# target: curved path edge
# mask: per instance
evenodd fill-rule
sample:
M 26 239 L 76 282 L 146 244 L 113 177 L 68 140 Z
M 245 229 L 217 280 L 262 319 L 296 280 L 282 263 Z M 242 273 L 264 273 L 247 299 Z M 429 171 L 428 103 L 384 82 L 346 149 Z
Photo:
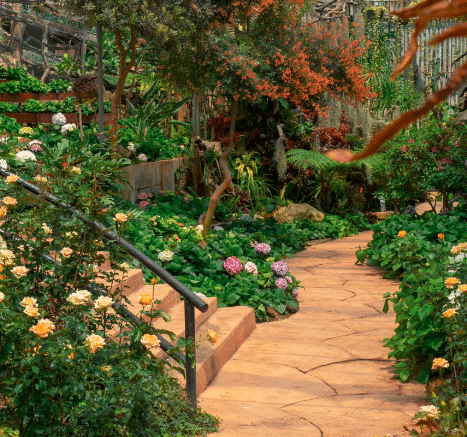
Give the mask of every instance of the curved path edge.
M 210 435 L 221 437 L 282 437 L 286 436 L 327 437 L 384 437 L 385 433 L 395 437 L 407 435 L 403 428 L 422 405 L 426 404 L 425 386 L 416 382 L 403 383 L 392 378 L 396 361 L 388 359 L 389 350 L 383 346 L 383 339 L 392 336 L 395 328 L 395 315 L 392 310 L 385 314 L 382 310 L 384 304 L 383 293 L 397 291 L 400 282 L 384 279 L 381 270 L 375 267 L 355 265 L 355 252 L 360 246 L 364 248 L 371 239 L 371 230 L 357 235 L 312 246 L 294 256 L 289 262 L 290 269 L 305 288 L 300 290 L 300 311 L 288 319 L 257 325 L 255 330 L 220 372 L 199 399 L 198 407 L 221 418 L 220 432 Z

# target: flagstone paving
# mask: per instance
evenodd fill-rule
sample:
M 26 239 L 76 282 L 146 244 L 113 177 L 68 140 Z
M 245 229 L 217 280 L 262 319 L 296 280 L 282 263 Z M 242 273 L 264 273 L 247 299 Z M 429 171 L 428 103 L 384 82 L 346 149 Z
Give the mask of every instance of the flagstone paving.
M 392 336 L 395 326 L 395 315 L 391 308 L 385 315 L 382 310 L 384 304 L 383 293 L 398 290 L 398 281 L 383 279 L 382 271 L 375 267 L 356 265 L 355 251 L 360 247 L 364 248 L 371 239 L 371 231 L 355 236 L 327 242 L 309 247 L 289 261 L 291 272 L 301 281 L 299 312 L 287 319 L 257 325 L 256 329 L 227 363 L 208 387 L 199 397 L 199 408 L 222 418 L 220 432 L 210 436 L 227 437 L 342 437 L 407 436 L 402 425 L 408 425 L 412 416 L 426 403 L 425 386 L 416 382 L 403 383 L 393 378 L 395 360 L 388 360 L 389 349 L 383 347 L 383 339 Z

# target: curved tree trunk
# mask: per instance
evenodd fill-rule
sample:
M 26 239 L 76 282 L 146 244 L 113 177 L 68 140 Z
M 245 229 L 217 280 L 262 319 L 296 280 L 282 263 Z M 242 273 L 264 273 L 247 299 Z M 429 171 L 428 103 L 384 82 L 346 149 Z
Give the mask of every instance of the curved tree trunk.
M 117 141 L 118 122 L 119 116 L 119 111 L 121 104 L 121 100 L 126 79 L 131 69 L 135 64 L 135 58 L 137 41 L 134 27 L 132 27 L 130 31 L 131 35 L 130 47 L 126 49 L 124 48 L 120 32 L 119 30 L 115 30 L 114 33 L 116 42 L 119 52 L 120 57 L 119 64 L 119 75 L 115 92 L 114 91 L 111 107 L 111 124 L 112 126 L 110 142 L 114 154 L 118 152 Z M 126 64 L 126 56 L 131 50 L 131 56 L 130 61 Z
M 229 168 L 227 164 L 227 160 L 234 148 L 234 138 L 236 118 L 238 105 L 238 101 L 234 99 L 232 103 L 231 114 L 231 121 L 229 133 L 229 144 L 222 154 L 219 159 L 219 165 L 224 179 L 221 184 L 217 186 L 213 194 L 212 194 L 203 224 L 203 238 L 204 240 L 209 232 L 219 198 L 228 187 L 232 180 L 232 176 Z

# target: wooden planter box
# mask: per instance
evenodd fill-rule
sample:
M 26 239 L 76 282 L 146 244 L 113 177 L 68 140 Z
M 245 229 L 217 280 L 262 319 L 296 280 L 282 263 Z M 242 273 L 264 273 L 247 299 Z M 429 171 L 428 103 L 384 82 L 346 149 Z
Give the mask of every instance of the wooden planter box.
M 21 124 L 25 123 L 30 124 L 43 124 L 52 123 L 53 113 L 4 113 L 3 115 L 13 118 L 19 123 Z M 64 113 L 67 123 L 78 123 L 78 113 Z M 93 122 L 98 123 L 98 116 L 99 115 L 95 114 L 88 117 L 83 117 L 82 119 L 84 124 L 89 124 Z M 111 114 L 107 113 L 104 116 L 104 123 L 109 124 L 111 118 Z
M 143 163 L 133 165 L 122 168 L 122 180 L 128 181 L 130 185 L 125 184 L 123 195 L 124 200 L 130 200 L 134 205 L 140 193 L 150 193 L 157 194 L 161 191 L 176 191 L 182 181 L 177 178 L 178 170 L 184 171 L 188 159 L 181 157 L 168 160 L 161 160 L 153 162 Z
M 43 101 L 59 100 L 63 100 L 69 97 L 73 97 L 74 93 L 70 93 L 66 92 L 66 93 L 13 93 L 0 93 L 0 102 L 6 102 L 25 103 L 27 100 L 32 99 Z

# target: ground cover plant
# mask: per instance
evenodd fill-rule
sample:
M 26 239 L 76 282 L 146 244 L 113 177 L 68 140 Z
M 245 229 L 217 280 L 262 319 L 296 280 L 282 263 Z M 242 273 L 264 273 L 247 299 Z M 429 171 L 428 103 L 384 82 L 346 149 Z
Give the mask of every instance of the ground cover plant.
M 435 405 L 425 407 L 414 417 L 419 430 L 409 429 L 410 435 L 420 436 L 431 430 L 433 436 L 463 436 L 464 419 L 467 413 L 467 358 L 465 346 L 466 318 L 465 292 L 467 288 L 467 265 L 466 260 L 467 242 L 467 209 L 464 202 L 448 215 L 427 213 L 416 219 L 401 215 L 394 216 L 381 223 L 372 226 L 374 235 L 366 250 L 359 251 L 360 261 L 367 259 L 368 264 L 381 266 L 387 273 L 386 277 L 402 279 L 398 292 L 386 295 L 385 311 L 389 310 L 388 303 L 392 303 L 398 325 L 393 336 L 385 340 L 385 345 L 391 349 L 389 356 L 398 359 L 396 375 L 404 381 L 415 375 L 421 383 L 426 383 L 432 377 L 439 376 L 437 382 L 431 385 L 430 394 Z
M 102 221 L 106 208 L 112 207 L 119 169 L 126 162 L 109 159 L 109 152 L 97 144 L 78 142 L 40 144 L 41 151 L 30 152 L 37 143 L 30 144 L 30 150 L 17 150 L 20 146 L 15 139 L 4 141 L 0 153 L 0 168 L 13 170 L 7 179 L 0 178 L 0 217 L 2 221 L 0 245 L 0 424 L 16 431 L 19 436 L 155 436 L 174 437 L 203 435 L 216 429 L 217 419 L 198 410 L 195 415 L 186 402 L 178 384 L 167 372 L 172 366 L 167 361 L 155 358 L 151 351 L 159 346 L 155 329 L 148 323 L 134 324 L 120 314 L 117 303 L 125 305 L 122 282 L 129 267 L 126 256 L 114 246 L 107 247 L 99 234 L 78 217 L 57 209 L 43 200 L 43 193 L 51 193 L 83 213 L 89 219 Z M 126 230 L 128 216 L 117 211 L 111 219 L 113 229 L 121 236 Z M 154 309 L 155 300 L 150 297 L 141 306 L 140 315 L 147 314 L 151 320 L 166 315 Z M 104 260 L 99 250 L 108 250 L 115 270 L 104 274 L 97 268 Z M 18 175 L 39 186 L 42 194 L 36 195 L 20 189 Z M 98 275 L 116 286 L 111 293 L 102 285 L 103 295 L 88 287 L 96 285 Z
M 268 307 L 282 314 L 297 311 L 298 305 L 299 283 L 289 270 L 285 259 L 302 250 L 308 241 L 330 237 L 339 238 L 357 233 L 369 225 L 361 216 L 352 217 L 353 222 L 336 216 L 326 215 L 324 222 L 296 221 L 280 225 L 274 218 L 263 220 L 244 215 L 221 226 L 215 226 L 203 242 L 203 225 L 198 225 L 198 217 L 206 208 L 208 199 L 175 196 L 172 192 L 155 197 L 144 194 L 140 195 L 140 203 L 144 209 L 129 223 L 126 236 L 140 249 L 193 290 L 209 297 L 217 296 L 219 307 L 241 305 L 253 307 L 258 321 L 269 321 Z M 217 218 L 226 218 L 225 210 L 220 207 Z M 146 280 L 150 282 L 151 274 L 146 270 Z

